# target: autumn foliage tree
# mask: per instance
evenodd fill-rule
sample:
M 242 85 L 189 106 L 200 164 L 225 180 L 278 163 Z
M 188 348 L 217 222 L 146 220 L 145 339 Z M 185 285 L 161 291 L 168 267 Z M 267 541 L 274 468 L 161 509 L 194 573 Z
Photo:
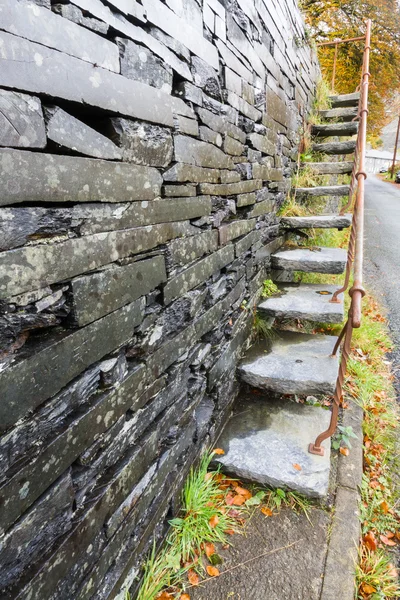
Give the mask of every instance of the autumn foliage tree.
M 400 10 L 397 0 L 301 0 L 301 6 L 308 26 L 316 43 L 361 36 L 365 33 L 365 20 L 372 19 L 372 35 L 370 60 L 369 135 L 378 136 L 382 128 L 388 121 L 387 111 L 396 92 L 400 87 Z M 360 81 L 364 41 L 338 45 L 338 49 L 335 86 L 335 91 L 339 93 L 347 93 L 351 90 L 355 90 Z M 334 57 L 334 46 L 323 46 L 318 48 L 322 71 L 327 80 L 331 80 Z

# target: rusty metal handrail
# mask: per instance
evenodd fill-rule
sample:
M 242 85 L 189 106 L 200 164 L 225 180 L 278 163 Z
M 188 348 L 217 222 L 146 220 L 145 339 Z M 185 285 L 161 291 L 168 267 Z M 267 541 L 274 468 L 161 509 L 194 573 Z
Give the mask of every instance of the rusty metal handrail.
M 361 305 L 365 292 L 363 285 L 363 253 L 364 231 L 364 191 L 366 175 L 365 166 L 366 137 L 368 109 L 369 63 L 371 32 L 371 20 L 367 20 L 366 25 L 365 44 L 360 89 L 360 95 L 357 118 L 359 119 L 359 126 L 348 203 L 342 210 L 341 215 L 352 205 L 354 196 L 355 198 L 344 285 L 334 293 L 331 302 L 340 302 L 338 295 L 347 290 L 353 269 L 353 284 L 349 291 L 351 299 L 348 319 L 335 345 L 332 356 L 336 356 L 342 341 L 343 345 L 338 377 L 334 394 L 330 425 L 327 430 L 320 434 L 313 443 L 309 444 L 309 452 L 313 454 L 324 455 L 324 449 L 321 444 L 335 432 L 337 426 L 339 407 L 342 401 L 343 385 L 350 353 L 353 329 L 361 326 Z

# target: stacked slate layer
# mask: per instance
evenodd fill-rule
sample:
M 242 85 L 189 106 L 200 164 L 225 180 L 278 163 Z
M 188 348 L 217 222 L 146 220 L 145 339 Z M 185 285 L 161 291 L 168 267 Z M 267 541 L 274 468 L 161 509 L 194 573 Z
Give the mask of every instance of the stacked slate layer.
M 143 558 L 155 537 L 164 535 L 168 518 L 178 510 L 180 489 L 190 466 L 205 446 L 212 444 L 226 420 L 236 393 L 234 367 L 251 331 L 252 310 L 270 266 L 269 254 L 282 244 L 276 214 L 288 191 L 300 119 L 310 103 L 319 67 L 307 43 L 299 11 L 294 1 L 212 0 L 72 0 L 1 0 L 0 125 L 0 396 L 0 595 L 1 599 L 49 600 L 122 598 L 128 586 L 134 591 Z

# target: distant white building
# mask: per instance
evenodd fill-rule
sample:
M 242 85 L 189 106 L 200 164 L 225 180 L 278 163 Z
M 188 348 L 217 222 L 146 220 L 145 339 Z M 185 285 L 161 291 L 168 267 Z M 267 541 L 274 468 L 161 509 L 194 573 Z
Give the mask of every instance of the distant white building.
M 366 150 L 366 171 L 370 173 L 378 173 L 382 167 L 389 169 L 392 163 L 393 157 L 393 152 L 374 150 Z M 399 160 L 399 157 L 396 158 Z

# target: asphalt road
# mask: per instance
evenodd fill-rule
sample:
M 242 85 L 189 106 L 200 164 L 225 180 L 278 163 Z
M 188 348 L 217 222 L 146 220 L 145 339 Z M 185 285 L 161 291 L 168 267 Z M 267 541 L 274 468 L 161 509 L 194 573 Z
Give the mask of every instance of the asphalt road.
M 393 339 L 396 345 L 396 349 L 392 356 L 397 377 L 398 385 L 400 378 L 400 185 L 396 185 L 382 181 L 373 175 L 369 175 L 366 181 L 365 196 L 365 208 L 364 275 L 365 283 L 382 303 L 386 310 Z

